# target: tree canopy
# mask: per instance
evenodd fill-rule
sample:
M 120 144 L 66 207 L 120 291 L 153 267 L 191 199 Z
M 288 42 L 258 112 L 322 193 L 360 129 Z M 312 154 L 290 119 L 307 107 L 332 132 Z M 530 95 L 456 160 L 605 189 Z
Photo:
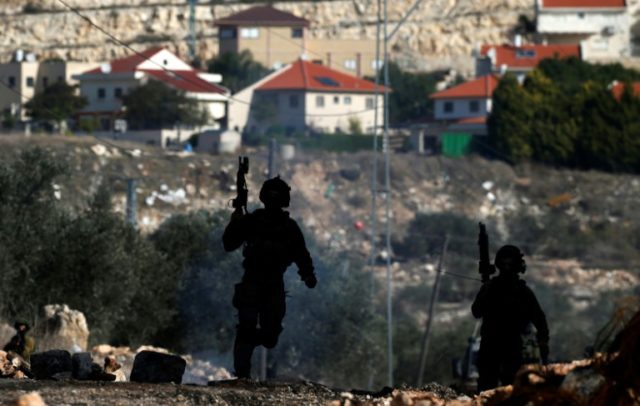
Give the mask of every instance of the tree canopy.
M 77 87 L 68 85 L 66 82 L 57 82 L 45 88 L 42 92 L 36 93 L 34 97 L 24 105 L 28 115 L 33 119 L 39 121 L 52 121 L 59 123 L 71 117 L 76 112 L 86 106 L 88 102 L 84 97 L 76 95 L 76 91 Z
M 640 113 L 640 98 L 634 95 L 630 85 L 632 80 L 640 78 L 640 73 L 615 64 L 609 65 L 592 65 L 574 58 L 564 60 L 556 59 L 543 60 L 538 69 L 528 74 L 521 86 L 513 76 L 504 76 L 493 94 L 493 109 L 488 121 L 489 143 L 500 155 L 514 162 L 529 160 L 555 165 L 592 169 L 633 172 L 640 172 L 640 142 L 638 136 L 639 124 L 637 118 Z M 616 98 L 611 87 L 615 79 L 625 81 L 625 90 L 620 98 Z
M 169 87 L 159 81 L 151 80 L 145 84 L 135 88 L 123 98 L 123 105 L 125 109 L 125 117 L 131 129 L 156 129 L 173 127 L 178 124 L 194 125 L 194 126 L 207 124 L 209 117 L 207 111 L 203 109 L 196 100 L 186 97 L 184 92 Z
M 270 70 L 255 60 L 249 50 L 244 50 L 239 53 L 227 52 L 210 61 L 209 62 L 208 71 L 212 73 L 217 73 L 222 75 L 222 84 L 230 89 L 231 93 L 235 93 L 261 79 L 270 73 Z

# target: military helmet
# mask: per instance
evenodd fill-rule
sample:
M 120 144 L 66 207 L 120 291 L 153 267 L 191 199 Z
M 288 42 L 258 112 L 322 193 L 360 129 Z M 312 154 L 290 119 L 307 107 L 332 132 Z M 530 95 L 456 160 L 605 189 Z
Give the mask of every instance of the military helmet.
M 265 181 L 260 191 L 259 196 L 260 201 L 266 206 L 276 206 L 282 208 L 289 206 L 290 198 L 290 186 L 284 181 L 278 176 Z
M 502 271 L 511 268 L 508 270 L 516 270 L 520 273 L 524 273 L 526 269 L 526 264 L 523 258 L 525 256 L 518 247 L 511 245 L 506 245 L 501 247 L 496 254 L 494 263 L 497 268 Z M 518 265 L 515 267 L 509 267 L 507 263 L 514 263 Z

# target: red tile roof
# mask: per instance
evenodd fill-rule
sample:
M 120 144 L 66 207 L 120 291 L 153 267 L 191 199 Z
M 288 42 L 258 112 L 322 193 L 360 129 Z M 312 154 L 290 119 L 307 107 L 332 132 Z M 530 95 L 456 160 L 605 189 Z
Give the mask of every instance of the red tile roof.
M 199 93 L 218 93 L 222 94 L 227 93 L 225 89 L 212 83 L 206 81 L 198 76 L 198 71 L 188 71 L 184 70 L 176 71 L 152 70 L 140 70 L 155 78 L 163 82 L 169 86 L 186 92 Z
M 118 73 L 131 72 L 135 71 L 137 67 L 147 59 L 152 57 L 159 52 L 165 49 L 164 47 L 154 47 L 133 55 L 117 59 L 110 62 L 111 69 L 111 73 Z M 95 74 L 102 73 L 101 68 L 99 67 L 84 73 L 85 74 Z
M 133 55 L 115 60 L 110 62 L 111 69 L 109 73 L 103 73 L 100 67 L 90 70 L 82 74 L 96 74 L 123 73 L 140 71 L 159 80 L 172 87 L 178 89 L 188 92 L 199 93 L 218 93 L 222 94 L 226 93 L 226 89 L 222 87 L 206 81 L 198 76 L 199 71 L 195 70 L 170 70 L 160 69 L 156 70 L 144 69 L 137 69 L 141 64 L 166 48 L 161 47 L 154 47 Z
M 377 91 L 374 83 L 360 78 L 336 71 L 326 66 L 303 60 L 298 60 L 284 69 L 277 75 L 257 88 L 257 90 L 307 90 L 333 92 L 360 92 L 371 93 Z M 384 90 L 384 86 L 378 86 L 378 90 Z
M 624 8 L 626 4 L 625 0 L 542 0 L 542 7 L 545 8 L 615 8 Z
M 466 98 L 490 98 L 498 84 L 499 80 L 495 75 L 486 75 L 481 77 L 441 91 L 431 94 L 430 99 L 443 99 Z
M 618 100 L 622 97 L 623 91 L 624 91 L 625 83 L 616 83 L 611 89 L 615 98 Z M 632 91 L 635 96 L 640 96 L 640 82 L 635 82 L 631 84 L 632 86 Z
M 256 6 L 221 19 L 217 20 L 214 24 L 217 26 L 270 26 L 301 27 L 307 27 L 311 24 L 308 20 L 296 16 L 290 13 L 279 10 L 271 6 Z
M 580 57 L 580 45 L 561 44 L 551 45 L 539 45 L 529 44 L 518 47 L 511 45 L 503 44 L 505 45 L 483 45 L 481 49 L 481 55 L 486 56 L 491 48 L 495 49 L 496 55 L 495 62 L 495 66 L 506 65 L 513 68 L 535 68 L 541 60 L 551 58 L 565 58 L 573 56 Z
M 485 124 L 487 120 L 487 116 L 481 116 L 477 117 L 469 117 L 460 119 L 455 123 L 458 124 Z

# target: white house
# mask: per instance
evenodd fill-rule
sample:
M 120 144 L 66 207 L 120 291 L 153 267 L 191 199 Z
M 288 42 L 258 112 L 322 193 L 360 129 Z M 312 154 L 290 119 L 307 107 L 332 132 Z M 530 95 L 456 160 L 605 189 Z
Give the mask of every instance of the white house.
M 381 93 L 384 88 L 366 80 L 340 72 L 323 65 L 301 59 L 280 69 L 234 95 L 229 104 L 229 128 L 242 132 L 265 132 L 269 127 L 278 126 L 289 134 L 304 132 L 308 130 L 328 133 L 338 131 L 348 132 L 356 122 L 363 131 L 370 132 L 375 128 L 375 97 L 378 96 L 378 118 L 382 122 L 383 100 Z
M 434 120 L 450 123 L 457 122 L 465 122 L 471 119 L 484 119 L 491 112 L 493 92 L 497 86 L 499 80 L 497 76 L 490 74 L 463 83 L 444 90 L 433 93 L 430 97 L 434 102 Z
M 542 36 L 543 40 L 551 44 L 580 44 L 583 58 L 588 61 L 611 61 L 630 55 L 630 19 L 626 0 L 536 0 L 536 10 L 537 32 Z
M 98 68 L 85 72 L 74 77 L 79 81 L 81 94 L 87 98 L 88 104 L 79 114 L 80 119 L 91 117 L 96 118 L 100 124 L 100 128 L 105 131 L 110 131 L 114 129 L 114 122 L 123 115 L 123 97 L 136 87 L 144 84 L 151 80 L 157 80 L 171 87 L 185 92 L 186 97 L 199 101 L 202 108 L 208 111 L 211 121 L 209 128 L 217 128 L 221 126 L 220 121 L 226 117 L 226 105 L 229 94 L 227 89 L 219 85 L 222 76 L 196 70 L 166 49 L 158 47 L 149 49 L 141 53 L 112 61 L 102 65 Z
M 476 75 L 481 76 L 489 74 L 503 74 L 509 72 L 515 74 L 521 81 L 527 73 L 535 68 L 542 60 L 550 58 L 563 58 L 574 57 L 581 58 L 580 46 L 575 44 L 521 44 L 518 37 L 513 45 L 509 44 L 497 45 L 483 45 L 480 50 L 479 54 L 476 58 Z

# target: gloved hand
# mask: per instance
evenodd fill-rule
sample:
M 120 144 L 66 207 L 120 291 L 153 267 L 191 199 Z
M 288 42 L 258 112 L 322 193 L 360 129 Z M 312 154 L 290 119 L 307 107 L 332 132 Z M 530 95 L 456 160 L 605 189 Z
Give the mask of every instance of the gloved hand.
M 317 284 L 317 280 L 315 274 L 311 274 L 305 278 L 304 281 L 305 285 L 309 288 L 311 289 L 315 287 Z
M 539 343 L 539 349 L 540 353 L 541 361 L 543 365 L 547 365 L 548 363 L 549 350 L 549 346 L 548 343 Z

